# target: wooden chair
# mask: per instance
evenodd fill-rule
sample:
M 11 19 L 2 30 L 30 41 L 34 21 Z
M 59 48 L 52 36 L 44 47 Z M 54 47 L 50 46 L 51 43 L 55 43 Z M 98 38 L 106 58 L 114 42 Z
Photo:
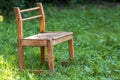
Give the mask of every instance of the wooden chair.
M 46 50 L 45 50 L 46 48 L 44 47 L 47 47 L 48 55 L 48 66 L 50 71 L 54 71 L 54 59 L 53 50 L 53 46 L 59 43 L 66 41 L 68 41 L 69 59 L 72 60 L 74 56 L 74 52 L 73 39 L 72 32 L 46 32 L 45 29 L 45 18 L 43 8 L 41 3 L 37 3 L 37 7 L 21 10 L 20 11 L 19 7 L 14 7 L 14 10 L 16 18 L 17 34 L 18 50 L 18 61 L 19 69 L 22 70 L 23 70 L 24 62 L 23 47 L 26 46 L 34 46 L 41 47 L 41 58 L 42 62 L 45 62 L 45 54 Z M 39 20 L 40 24 L 40 33 L 39 33 L 35 35 L 30 36 L 25 38 L 23 38 L 23 21 L 34 19 L 36 18 L 39 18 L 40 22 Z M 26 12 L 32 11 L 35 10 L 39 11 L 39 15 L 27 18 L 22 18 L 21 13 Z M 40 70 L 35 70 L 36 73 L 40 73 L 42 71 Z

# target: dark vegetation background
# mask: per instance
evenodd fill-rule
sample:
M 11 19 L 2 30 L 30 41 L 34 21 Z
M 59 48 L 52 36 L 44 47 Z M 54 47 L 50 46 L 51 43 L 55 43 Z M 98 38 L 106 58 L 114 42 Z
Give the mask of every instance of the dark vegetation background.
M 52 4 L 53 6 L 62 7 L 70 5 L 75 6 L 73 5 L 80 4 L 87 4 L 85 3 L 90 4 L 97 4 L 95 3 L 99 4 L 103 4 L 105 2 L 116 3 L 120 2 L 120 0 L 0 0 L 0 15 L 3 15 L 5 19 L 6 17 L 7 19 L 7 20 L 12 18 L 13 16 L 13 7 L 17 6 L 21 8 L 26 8 L 35 6 L 37 2 L 42 2 L 44 4 Z

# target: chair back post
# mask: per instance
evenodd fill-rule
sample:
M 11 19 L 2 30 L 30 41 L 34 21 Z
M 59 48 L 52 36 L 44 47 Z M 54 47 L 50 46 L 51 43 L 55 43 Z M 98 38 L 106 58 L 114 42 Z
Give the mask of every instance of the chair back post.
M 41 33 L 45 32 L 45 17 L 42 5 L 42 3 L 37 3 L 37 7 L 41 7 L 39 9 L 39 14 L 43 16 L 40 18 L 40 31 Z
M 17 26 L 16 24 L 17 30 L 17 38 L 18 40 L 22 40 L 23 36 L 23 26 L 22 19 L 21 15 L 20 10 L 18 7 L 14 7 L 14 9 L 16 20 L 16 22 Z

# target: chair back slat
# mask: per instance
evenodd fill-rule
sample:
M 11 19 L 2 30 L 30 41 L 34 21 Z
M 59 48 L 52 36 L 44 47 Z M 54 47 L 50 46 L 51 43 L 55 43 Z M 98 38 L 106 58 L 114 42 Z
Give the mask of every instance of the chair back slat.
M 39 15 L 31 17 L 27 18 L 23 18 L 22 21 L 30 20 L 35 18 L 39 18 L 43 16 L 42 15 Z
M 41 7 L 33 7 L 35 8 L 23 9 L 25 10 L 20 10 L 20 12 L 27 12 L 35 10 L 37 10 Z

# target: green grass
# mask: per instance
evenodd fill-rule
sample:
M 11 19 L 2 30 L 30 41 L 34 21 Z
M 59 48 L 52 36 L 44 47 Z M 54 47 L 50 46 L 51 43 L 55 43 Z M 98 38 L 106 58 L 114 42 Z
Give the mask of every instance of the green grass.
M 74 7 L 67 7 L 62 9 L 58 9 L 54 7 L 44 7 L 45 11 L 46 19 L 46 25 L 47 31 L 72 31 L 74 34 L 74 41 L 75 57 L 73 63 L 69 65 L 61 65 L 60 62 L 66 60 L 68 60 L 67 43 L 67 42 L 61 44 L 54 47 L 55 63 L 55 71 L 52 73 L 47 71 L 41 75 L 38 75 L 30 73 L 26 70 L 22 72 L 18 72 L 17 53 L 17 45 L 16 34 L 15 19 L 8 23 L 6 22 L 0 22 L 0 80 L 120 80 L 120 17 L 120 6 L 109 7 L 104 5 L 105 6 L 91 5 L 85 5 L 81 6 L 79 5 Z M 47 69 L 47 64 L 43 65 L 40 65 L 40 57 L 39 48 L 35 47 L 25 47 L 24 51 L 25 59 L 25 68 L 28 69 Z M 34 21 L 26 23 L 25 31 L 25 36 L 29 36 L 28 35 L 37 33 L 39 31 L 39 27 L 37 26 L 38 22 Z M 34 27 L 31 25 L 35 23 Z

